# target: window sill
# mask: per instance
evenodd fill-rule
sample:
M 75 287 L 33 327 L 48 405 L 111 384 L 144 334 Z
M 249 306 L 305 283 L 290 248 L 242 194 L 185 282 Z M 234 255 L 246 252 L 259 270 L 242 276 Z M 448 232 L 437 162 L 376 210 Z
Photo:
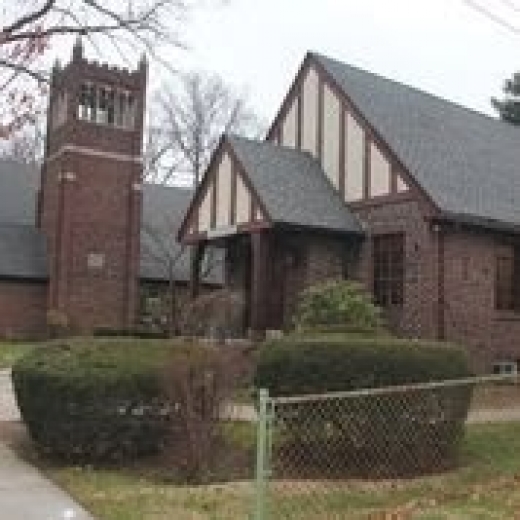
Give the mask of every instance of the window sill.
M 133 132 L 135 129 L 135 125 L 133 126 L 121 125 L 102 122 L 98 121 L 94 121 L 86 118 L 76 117 L 76 121 L 89 124 L 93 126 L 115 130 L 122 130 L 128 132 Z
M 520 310 L 517 311 L 513 310 L 507 311 L 509 310 L 496 310 L 495 313 L 495 321 L 519 321 L 520 323 Z

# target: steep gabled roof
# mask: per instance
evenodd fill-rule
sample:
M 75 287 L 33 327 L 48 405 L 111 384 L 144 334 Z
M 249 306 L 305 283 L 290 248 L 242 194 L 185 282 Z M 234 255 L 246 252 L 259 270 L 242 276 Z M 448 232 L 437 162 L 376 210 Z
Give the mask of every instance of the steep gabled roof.
M 362 230 L 358 221 L 342 200 L 339 194 L 330 183 L 318 161 L 308 153 L 266 142 L 260 142 L 229 135 L 228 139 L 238 159 L 244 168 L 258 196 L 264 204 L 271 222 L 333 231 L 361 234 Z
M 0 224 L 0 277 L 32 280 L 46 280 L 48 275 L 46 246 L 44 236 L 37 228 L 32 225 L 18 224 Z
M 0 276 L 7 278 L 18 278 L 36 280 L 47 280 L 47 267 L 45 241 L 43 234 L 35 227 L 36 197 L 39 179 L 38 169 L 9 159 L 1 159 L 0 164 Z
M 315 60 L 329 75 L 397 156 L 439 209 L 448 216 L 476 223 L 501 227 L 520 227 L 520 128 L 514 126 L 421 91 L 315 53 L 310 53 L 310 58 Z
M 23 164 L 19 162 L 9 159 L 0 159 L 0 224 L 19 224 L 34 225 L 35 221 L 36 205 L 36 196 L 39 184 L 39 172 L 36 167 Z
M 182 246 L 177 240 L 177 233 L 193 194 L 193 190 L 185 188 L 150 184 L 145 184 L 143 191 L 143 208 L 141 230 L 141 252 L 140 275 L 141 279 L 156 281 L 169 280 L 169 261 L 174 261 L 173 270 L 175 281 L 190 281 L 190 248 Z M 208 273 L 204 281 L 211 284 L 223 284 L 223 272 L 222 253 L 215 249 L 211 255 L 212 269 L 207 269 L 203 266 L 202 271 Z

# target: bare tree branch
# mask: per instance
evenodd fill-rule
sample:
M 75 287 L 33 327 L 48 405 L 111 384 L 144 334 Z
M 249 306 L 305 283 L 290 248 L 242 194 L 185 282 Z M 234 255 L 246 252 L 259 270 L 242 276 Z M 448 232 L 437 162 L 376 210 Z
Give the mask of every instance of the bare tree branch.
M 27 25 L 29 25 L 41 19 L 49 12 L 56 2 L 56 0 L 47 0 L 43 6 L 39 9 L 33 12 L 21 17 L 9 26 L 5 27 L 2 32 L 5 36 L 11 34 Z
M 171 175 L 167 176 L 162 172 L 158 172 L 166 156 L 177 168 L 176 176 L 183 175 L 191 177 L 195 186 L 199 182 L 223 133 L 233 132 L 249 136 L 260 134 L 261 123 L 248 107 L 244 96 L 236 93 L 218 76 L 199 72 L 177 75 L 175 83 L 164 87 L 157 96 L 155 102 L 158 123 L 149 129 L 150 149 L 161 150 L 161 155 L 153 165 L 156 169 L 153 177 L 166 182 Z
M 196 0 L 136 0 L 129 2 L 118 0 L 11 0 L 4 10 L 0 30 L 0 137 L 8 137 L 21 121 L 30 120 L 30 113 L 13 114 L 12 108 L 18 105 L 9 102 L 13 95 L 26 99 L 24 94 L 31 94 L 32 87 L 27 85 L 26 79 L 35 80 L 39 83 L 49 81 L 48 64 L 41 62 L 51 46 L 57 39 L 73 35 L 85 35 L 94 48 L 103 49 L 102 42 L 108 40 L 113 48 L 122 56 L 144 51 L 168 70 L 173 71 L 169 63 L 157 52 L 158 42 L 178 48 L 185 48 L 178 35 L 186 12 Z

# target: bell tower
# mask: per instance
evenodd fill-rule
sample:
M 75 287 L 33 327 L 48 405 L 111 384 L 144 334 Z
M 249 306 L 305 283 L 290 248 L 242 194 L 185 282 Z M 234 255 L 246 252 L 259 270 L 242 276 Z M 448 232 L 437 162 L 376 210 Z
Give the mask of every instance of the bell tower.
M 147 63 L 143 56 L 135 72 L 89 61 L 84 58 L 82 44 L 79 38 L 73 48 L 72 61 L 63 68 L 56 62 L 52 72 L 47 128 L 47 137 L 39 198 L 38 224 L 47 237 L 49 266 L 49 309 L 64 314 L 72 330 L 85 333 L 100 327 L 123 329 L 133 326 L 136 313 L 139 268 L 142 191 L 142 144 L 147 72 Z

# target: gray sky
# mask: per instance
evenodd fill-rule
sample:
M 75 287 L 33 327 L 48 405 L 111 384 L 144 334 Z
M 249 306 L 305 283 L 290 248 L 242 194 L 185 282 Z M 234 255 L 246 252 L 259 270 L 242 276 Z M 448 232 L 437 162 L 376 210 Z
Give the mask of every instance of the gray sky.
M 238 87 L 247 87 L 251 103 L 261 115 L 270 120 L 277 109 L 307 50 L 315 50 L 349 63 L 406 83 L 487 113 L 492 113 L 489 100 L 492 95 L 499 95 L 503 79 L 520 68 L 520 36 L 501 27 L 469 7 L 461 0 L 321 0 L 317 1 L 293 0 L 231 0 L 228 5 L 203 9 L 194 15 L 185 33 L 192 50 L 175 58 L 179 67 L 214 70 Z M 473 0 L 514 25 L 520 27 L 520 0 Z M 506 4 L 518 5 L 518 12 Z

